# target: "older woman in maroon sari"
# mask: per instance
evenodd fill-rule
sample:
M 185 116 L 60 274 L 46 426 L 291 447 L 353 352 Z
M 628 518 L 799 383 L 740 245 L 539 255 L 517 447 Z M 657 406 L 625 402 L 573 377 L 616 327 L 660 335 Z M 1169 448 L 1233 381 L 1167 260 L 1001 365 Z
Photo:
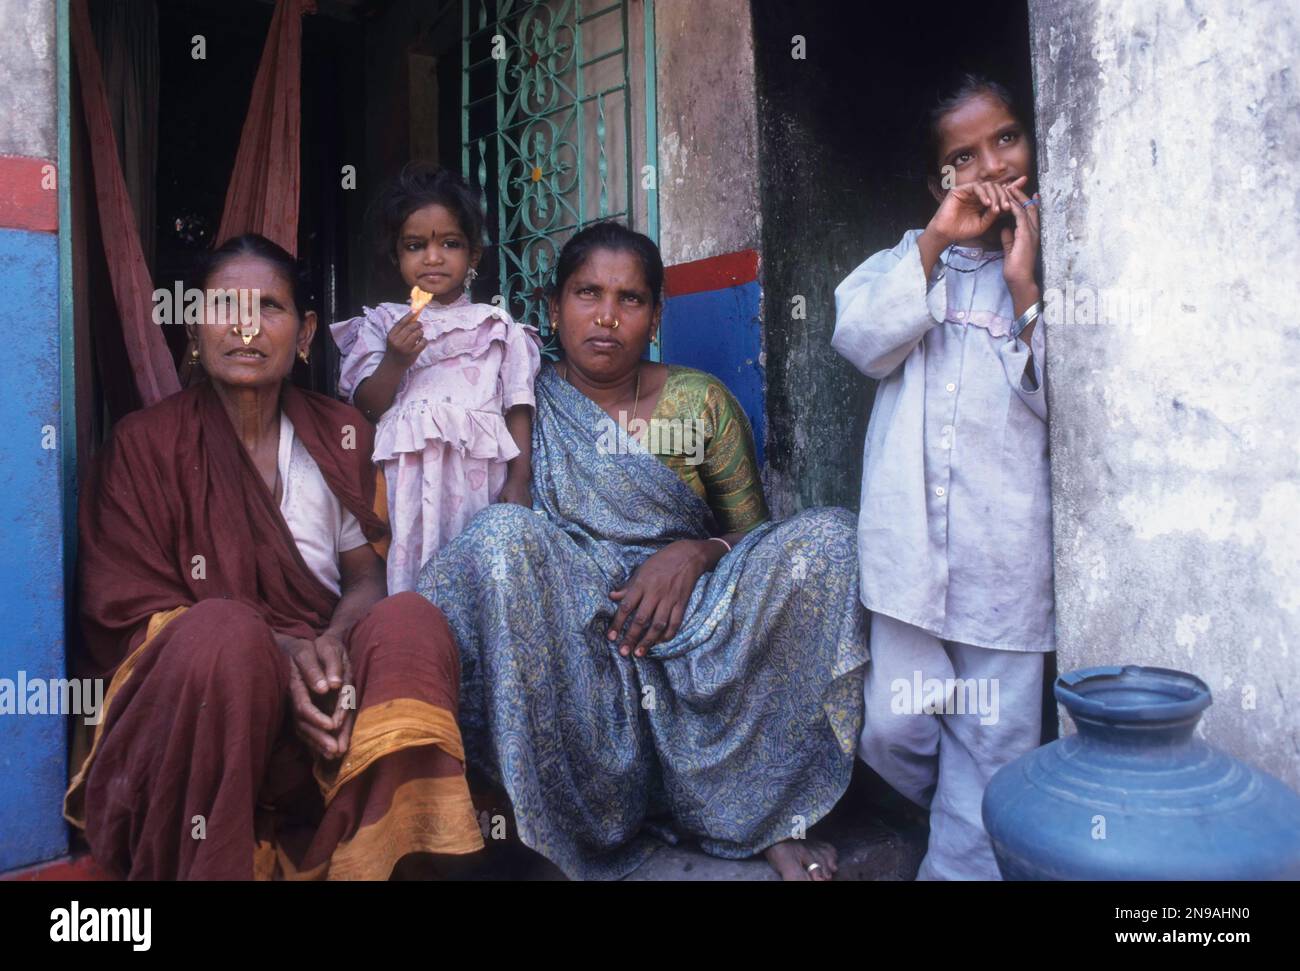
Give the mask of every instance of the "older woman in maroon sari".
M 205 325 L 191 327 L 191 352 L 209 379 L 121 421 L 82 502 L 80 565 L 88 673 L 111 679 L 93 744 L 66 797 L 65 816 L 84 830 L 96 861 L 117 874 L 138 878 L 389 877 L 398 861 L 411 854 L 466 854 L 483 846 L 466 786 L 456 712 L 459 672 L 455 644 L 440 612 L 413 592 L 386 598 L 382 552 L 388 529 L 377 513 L 370 426 L 353 408 L 286 383 L 296 353 L 305 357 L 317 321 L 302 309 L 292 257 L 264 238 L 246 235 L 216 250 L 206 273 Z M 236 295 L 258 293 L 255 322 L 239 317 Z

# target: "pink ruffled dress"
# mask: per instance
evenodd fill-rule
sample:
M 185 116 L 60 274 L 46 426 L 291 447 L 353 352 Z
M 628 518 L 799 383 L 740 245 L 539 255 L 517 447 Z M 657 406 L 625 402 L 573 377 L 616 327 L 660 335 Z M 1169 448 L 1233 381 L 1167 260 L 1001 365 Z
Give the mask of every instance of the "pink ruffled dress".
M 508 461 L 520 454 L 503 419 L 508 409 L 521 404 L 535 407 L 533 384 L 540 366 L 540 342 L 534 328 L 514 322 L 506 312 L 488 304 L 474 304 L 465 295 L 448 307 L 432 303 L 423 309 L 419 319 L 428 343 L 405 374 L 391 406 L 377 424 L 373 459 L 385 472 L 392 539 L 387 562 L 389 594 L 413 589 L 418 572 L 442 546 L 458 535 L 475 514 L 495 501 L 505 482 Z M 410 309 L 405 304 L 385 303 L 376 308 L 363 308 L 363 315 L 331 325 L 331 333 L 343 356 L 338 393 L 351 402 L 357 386 L 377 369 L 385 353 L 388 332 Z

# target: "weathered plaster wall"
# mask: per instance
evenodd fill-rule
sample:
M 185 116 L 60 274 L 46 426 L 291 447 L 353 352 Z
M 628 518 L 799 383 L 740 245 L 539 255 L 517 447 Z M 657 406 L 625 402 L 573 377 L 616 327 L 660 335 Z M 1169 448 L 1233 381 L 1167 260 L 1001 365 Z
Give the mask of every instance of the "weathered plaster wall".
M 658 0 L 655 5 L 658 139 L 658 175 L 660 188 L 661 248 L 666 264 L 675 264 L 758 247 L 760 229 L 753 45 L 749 0 Z
M 1206 680 L 1216 699 L 1201 723 L 1207 739 L 1300 787 L 1300 411 L 1293 405 L 1300 382 L 1300 332 L 1293 309 L 1300 284 L 1300 91 L 1296 64 L 1300 27 L 1294 4 L 1152 0 L 1030 0 L 1043 196 L 1045 284 L 1074 290 L 1047 329 L 1060 670 L 1130 661 L 1187 670 Z M 1130 309 L 1105 325 L 1068 322 L 1064 310 L 1085 307 L 1084 287 L 1129 297 Z
M 56 153 L 55 107 L 52 97 L 55 81 L 55 51 L 54 4 L 33 2 L 29 0 L 0 0 L 0 120 L 0 154 L 50 158 Z

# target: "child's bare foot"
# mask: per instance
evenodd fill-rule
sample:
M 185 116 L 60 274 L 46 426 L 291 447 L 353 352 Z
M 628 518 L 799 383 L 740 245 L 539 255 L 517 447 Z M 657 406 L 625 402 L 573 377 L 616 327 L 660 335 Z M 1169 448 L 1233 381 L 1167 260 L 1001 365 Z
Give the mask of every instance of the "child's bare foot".
M 785 881 L 827 881 L 832 879 L 837 869 L 837 855 L 834 847 L 821 841 L 804 839 L 787 839 L 773 845 L 764 852 L 765 858 Z

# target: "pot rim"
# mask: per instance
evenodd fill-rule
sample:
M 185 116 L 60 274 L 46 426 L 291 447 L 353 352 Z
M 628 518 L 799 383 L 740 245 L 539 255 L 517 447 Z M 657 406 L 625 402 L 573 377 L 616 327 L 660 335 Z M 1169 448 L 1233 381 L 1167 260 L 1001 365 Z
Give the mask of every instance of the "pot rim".
M 1072 715 L 1112 722 L 1161 722 L 1176 721 L 1199 716 L 1212 702 L 1211 690 L 1204 681 L 1189 673 L 1171 669 L 1134 665 L 1115 665 L 1087 668 L 1065 673 L 1057 678 L 1054 688 L 1055 697 Z

